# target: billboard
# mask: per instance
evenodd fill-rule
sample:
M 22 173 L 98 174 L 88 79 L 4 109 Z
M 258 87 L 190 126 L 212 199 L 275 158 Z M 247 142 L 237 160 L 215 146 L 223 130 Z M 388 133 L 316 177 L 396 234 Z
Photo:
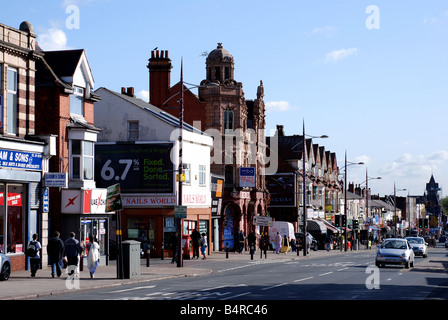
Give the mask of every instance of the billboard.
M 174 166 L 171 160 L 170 154 L 173 147 L 172 143 L 119 144 L 104 144 L 98 143 L 95 147 L 95 180 L 98 188 L 106 188 L 115 184 L 120 184 L 121 192 L 126 193 L 139 192 L 165 194 L 174 192 Z
M 252 167 L 242 167 L 240 168 L 239 169 L 239 185 L 240 187 L 244 187 L 255 188 L 256 186 L 256 168 Z
M 296 179 L 294 174 L 282 173 L 271 175 L 266 175 L 266 187 L 270 194 L 270 207 L 296 207 Z

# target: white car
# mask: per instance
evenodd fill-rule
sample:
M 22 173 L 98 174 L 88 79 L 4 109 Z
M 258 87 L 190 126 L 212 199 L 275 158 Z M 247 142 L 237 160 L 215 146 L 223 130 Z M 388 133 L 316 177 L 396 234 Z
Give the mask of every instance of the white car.
M 9 257 L 2 253 L 0 253 L 0 281 L 5 281 L 9 279 L 11 271 L 11 262 Z
M 414 252 L 415 256 L 422 256 L 425 258 L 427 257 L 428 253 L 428 245 L 422 237 L 406 237 L 406 238 L 410 244 Z
M 378 247 L 378 251 L 376 256 L 375 263 L 377 267 L 383 267 L 390 264 L 397 265 L 404 265 L 406 268 L 413 267 L 415 258 L 414 252 L 410 244 L 406 239 L 398 238 L 388 238 Z

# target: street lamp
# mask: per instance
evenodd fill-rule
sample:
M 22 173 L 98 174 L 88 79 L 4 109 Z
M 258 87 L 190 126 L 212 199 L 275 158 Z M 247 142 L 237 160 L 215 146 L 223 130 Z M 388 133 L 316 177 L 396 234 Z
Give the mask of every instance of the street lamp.
M 183 104 L 184 96 L 183 92 L 192 89 L 187 87 L 184 91 L 183 68 L 183 59 L 181 59 L 180 87 L 180 91 L 166 100 L 163 104 L 164 105 L 174 97 L 180 94 L 179 107 L 179 151 L 178 156 L 179 160 L 178 173 L 178 207 L 182 206 L 182 197 L 183 183 L 182 179 L 183 171 L 183 128 L 184 102 Z M 177 242 L 177 267 L 183 267 L 182 243 L 182 237 L 183 217 L 178 217 L 177 230 L 178 235 Z M 192 88 L 206 87 L 208 86 L 203 86 L 195 85 L 188 83 L 187 84 L 192 86 Z M 219 86 L 218 84 L 214 83 L 209 86 Z
M 306 176 L 305 157 L 306 143 L 305 124 L 303 120 L 303 133 L 302 146 L 302 162 L 303 190 L 303 232 L 303 255 L 306 256 L 307 252 L 307 247 L 306 243 L 307 239 L 306 233 L 307 227 L 307 222 L 306 201 Z M 327 137 L 329 136 L 323 135 L 318 137 L 316 136 L 309 136 L 307 137 L 316 138 L 329 138 Z
M 356 163 L 352 162 L 348 162 L 347 159 L 347 151 L 345 151 L 345 155 L 344 184 L 344 214 L 346 218 L 346 222 L 348 220 L 347 217 L 347 169 L 348 165 L 362 165 L 365 163 L 361 162 Z M 344 250 L 347 251 L 347 222 L 344 228 Z
M 396 190 L 396 186 L 394 182 L 394 218 L 395 224 L 395 228 L 394 232 L 396 237 L 397 235 L 398 230 L 397 217 L 397 213 L 396 196 L 396 192 L 402 191 L 406 191 L 408 189 L 402 189 Z

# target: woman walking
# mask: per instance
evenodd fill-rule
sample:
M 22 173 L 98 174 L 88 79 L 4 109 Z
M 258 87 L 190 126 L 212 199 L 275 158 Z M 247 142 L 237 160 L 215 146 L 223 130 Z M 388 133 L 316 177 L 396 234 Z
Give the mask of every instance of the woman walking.
M 94 275 L 97 268 L 100 257 L 99 250 L 99 244 L 97 243 L 95 238 L 91 235 L 89 237 L 89 242 L 86 247 L 87 247 L 88 252 L 87 265 L 90 273 L 90 277 L 94 279 Z

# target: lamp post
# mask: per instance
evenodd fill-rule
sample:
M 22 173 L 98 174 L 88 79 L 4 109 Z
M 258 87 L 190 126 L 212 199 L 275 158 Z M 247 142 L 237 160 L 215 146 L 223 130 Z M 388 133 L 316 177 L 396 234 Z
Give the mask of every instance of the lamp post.
M 347 203 L 347 168 L 349 162 L 349 165 L 362 165 L 365 163 L 361 162 L 355 163 L 347 161 L 347 151 L 345 151 L 345 155 L 344 184 L 344 212 L 346 224 L 344 228 L 344 251 L 347 251 Z
M 182 176 L 183 174 L 183 130 L 184 102 L 184 91 L 194 88 L 206 87 L 213 86 L 220 86 L 214 83 L 208 86 L 194 85 L 183 81 L 183 57 L 181 60 L 180 87 L 180 91 L 172 96 L 166 100 L 163 104 L 164 105 L 174 97 L 180 94 L 179 107 L 179 149 L 178 156 L 179 160 L 178 173 L 178 206 L 182 206 L 183 186 Z M 183 217 L 177 217 L 177 231 L 178 235 L 177 240 L 177 267 L 183 267 L 182 242 Z M 184 90 L 184 82 L 193 87 L 187 88 Z
M 398 230 L 398 220 L 397 213 L 396 196 L 396 192 L 399 191 L 405 191 L 408 189 L 401 189 L 397 190 L 396 187 L 395 182 L 394 184 L 394 220 L 395 224 L 394 231 L 395 236 L 397 236 Z
M 305 123 L 303 119 L 303 134 L 302 139 L 303 137 L 302 144 L 302 166 L 303 188 L 303 241 L 303 255 L 306 256 L 307 254 L 307 234 L 306 236 L 307 230 L 307 226 L 306 193 L 306 168 L 305 164 L 306 150 L 306 144 Z M 321 137 L 310 136 L 308 137 L 315 138 L 327 138 L 329 137 L 325 135 L 319 136 Z

